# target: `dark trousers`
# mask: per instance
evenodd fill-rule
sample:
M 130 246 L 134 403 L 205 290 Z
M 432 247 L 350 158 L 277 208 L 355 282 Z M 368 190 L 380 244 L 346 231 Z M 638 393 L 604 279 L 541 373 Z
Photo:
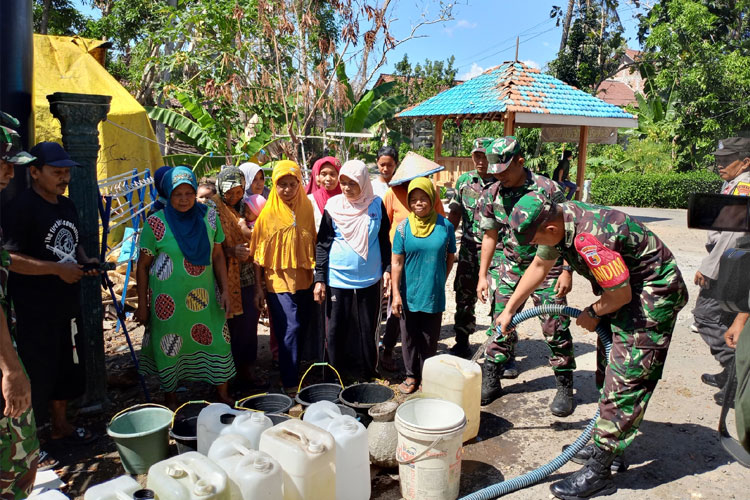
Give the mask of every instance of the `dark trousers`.
M 52 317 L 48 314 L 17 311 L 16 340 L 19 356 L 24 365 L 30 380 L 34 413 L 38 424 L 46 423 L 49 416 L 49 401 L 54 400 L 71 400 L 80 396 L 85 392 L 86 376 L 84 364 L 84 357 L 85 342 L 80 331 L 75 337 L 75 350 L 73 345 L 70 316 Z M 76 322 L 80 330 L 82 322 L 78 318 Z
M 724 311 L 719 304 L 712 296 L 711 290 L 702 288 L 696 301 L 696 305 L 692 312 L 694 316 L 694 322 L 698 330 L 705 343 L 709 346 L 711 353 L 722 366 L 728 365 L 734 356 L 734 349 L 727 346 L 724 338 L 724 334 L 731 325 L 735 318 L 736 314 Z M 716 286 L 716 282 L 712 282 L 712 286 Z
M 312 287 L 305 290 L 301 290 L 294 293 L 267 293 L 267 302 L 279 348 L 279 365 L 282 383 L 285 389 L 297 388 L 298 380 L 298 348 L 300 336 L 304 334 L 305 330 L 303 326 L 308 320 L 313 302 Z
M 380 320 L 381 281 L 367 288 L 357 289 L 327 288 L 326 315 L 328 322 L 326 341 L 329 362 L 337 369 L 342 369 L 371 378 L 376 376 L 378 327 Z
M 442 312 L 436 313 L 414 312 L 404 310 L 400 318 L 401 336 L 404 364 L 407 376 L 421 381 L 422 369 L 425 360 L 435 355 L 440 334 Z
M 391 295 L 389 295 L 387 308 L 387 312 L 385 330 L 381 340 L 384 349 L 388 350 L 392 350 L 395 346 L 399 338 L 401 332 L 400 319 L 392 314 L 391 303 Z
M 257 332 L 260 313 L 255 304 L 255 285 L 241 287 L 241 294 L 243 313 L 228 320 L 228 326 L 231 338 L 231 348 L 236 368 L 245 367 L 254 363 L 257 358 L 257 349 L 258 341 Z

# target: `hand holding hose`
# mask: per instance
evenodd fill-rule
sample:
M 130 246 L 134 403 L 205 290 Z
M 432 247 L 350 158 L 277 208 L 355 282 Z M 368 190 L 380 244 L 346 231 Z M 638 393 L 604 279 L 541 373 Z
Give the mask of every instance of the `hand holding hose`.
M 511 324 L 513 318 L 513 314 L 506 307 L 500 315 L 496 318 L 495 323 L 499 330 L 502 335 L 506 335 L 511 332 L 514 328 Z

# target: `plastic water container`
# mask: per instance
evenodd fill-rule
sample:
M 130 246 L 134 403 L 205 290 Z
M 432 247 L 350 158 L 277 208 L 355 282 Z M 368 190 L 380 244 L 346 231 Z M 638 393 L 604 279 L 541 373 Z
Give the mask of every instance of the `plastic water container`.
M 343 415 L 333 419 L 327 428 L 333 437 L 336 445 L 336 500 L 366 500 L 370 498 L 371 488 L 368 437 L 366 428 L 352 416 Z
M 334 438 L 330 433 L 307 422 L 292 419 L 281 423 L 267 430 L 261 435 L 260 450 L 272 456 L 282 466 L 284 483 L 284 500 L 334 500 L 336 495 L 335 446 Z
M 237 415 L 231 424 L 221 430 L 221 435 L 230 434 L 239 435 L 243 436 L 249 440 L 250 444 L 249 449 L 258 450 L 261 434 L 267 429 L 273 426 L 273 422 L 270 418 L 259 412 L 248 411 L 244 411 Z
M 309 405 L 302 416 L 302 420 L 318 427 L 327 431 L 330 423 L 336 418 L 342 416 L 341 412 L 337 404 L 330 401 L 319 401 Z
M 128 475 L 124 475 L 111 480 L 91 487 L 87 489 L 84 495 L 84 500 L 132 500 L 134 493 L 142 488 L 135 479 Z
M 481 392 L 481 369 L 477 363 L 455 356 L 447 354 L 442 354 L 426 359 L 423 368 L 422 389 L 425 394 L 449 401 L 461 406 L 466 416 L 467 424 L 462 439 L 465 442 L 477 436 L 479 428 Z
M 202 454 L 206 455 L 211 445 L 224 429 L 229 428 L 237 416 L 246 412 L 240 410 L 236 410 L 225 404 L 219 403 L 212 403 L 201 410 L 198 417 L 197 430 L 197 451 Z
M 251 448 L 251 443 L 249 439 L 239 434 L 224 434 L 215 440 L 209 451 L 208 457 L 223 469 L 228 475 L 232 500 L 283 500 L 283 479 L 281 467 L 278 462 L 266 453 Z
M 154 464 L 148 471 L 147 488 L 153 490 L 158 500 L 230 500 L 230 491 L 226 472 L 219 466 L 207 457 L 197 452 L 188 452 Z

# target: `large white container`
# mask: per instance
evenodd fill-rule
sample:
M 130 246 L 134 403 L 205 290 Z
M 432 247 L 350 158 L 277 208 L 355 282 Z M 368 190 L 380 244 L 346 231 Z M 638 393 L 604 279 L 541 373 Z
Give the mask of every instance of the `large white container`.
M 221 433 L 225 429 L 230 427 L 236 417 L 245 412 L 241 410 L 236 410 L 225 404 L 219 403 L 212 403 L 201 410 L 198 417 L 197 428 L 197 451 L 202 454 L 206 455 L 212 443 Z
M 336 500 L 369 500 L 371 491 L 370 468 L 367 429 L 353 417 L 346 415 L 341 415 L 330 422 L 328 429 L 334 439 L 336 446 Z
M 330 423 L 336 418 L 342 415 L 338 406 L 334 402 L 322 400 L 309 405 L 302 416 L 302 420 L 317 426 L 322 429 L 327 430 Z
M 395 425 L 398 432 L 398 444 L 396 455 L 399 465 L 399 474 L 401 494 L 405 500 L 455 500 L 458 496 L 463 449 L 461 440 L 466 424 L 465 414 L 461 407 L 451 402 L 440 399 L 418 398 L 403 403 L 396 412 Z
M 284 482 L 284 500 L 334 500 L 336 491 L 335 444 L 333 436 L 328 432 L 306 422 L 292 419 L 281 423 L 267 430 L 261 435 L 260 450 L 272 456 L 282 466 Z
M 481 383 L 481 369 L 477 363 L 455 356 L 447 354 L 442 354 L 427 359 L 423 365 L 422 386 L 423 393 L 449 401 L 461 406 L 466 415 L 467 423 L 462 439 L 465 442 L 477 436 L 480 421 Z
M 84 495 L 84 500 L 131 500 L 134 493 L 142 488 L 135 479 L 128 475 L 124 475 L 111 480 L 91 487 L 87 489 Z
M 273 422 L 270 418 L 259 412 L 249 411 L 244 411 L 237 415 L 229 426 L 224 427 L 221 431 L 221 435 L 230 434 L 241 435 L 248 439 L 250 443 L 249 449 L 258 450 L 260 438 L 263 431 L 273 426 Z
M 282 500 L 283 496 L 282 486 L 283 482 L 282 469 L 278 462 L 266 453 L 251 448 L 252 444 L 248 438 L 238 434 L 224 434 L 215 440 L 209 451 L 208 457 L 223 469 L 228 474 L 231 496 L 232 500 Z
M 219 466 L 207 457 L 197 452 L 189 452 L 165 460 L 155 464 L 149 469 L 147 481 L 147 488 L 153 490 L 158 500 L 230 500 L 230 491 L 226 472 Z

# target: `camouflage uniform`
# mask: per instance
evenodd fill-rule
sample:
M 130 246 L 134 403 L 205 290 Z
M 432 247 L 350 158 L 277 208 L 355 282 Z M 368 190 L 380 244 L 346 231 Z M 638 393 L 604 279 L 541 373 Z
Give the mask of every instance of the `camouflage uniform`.
M 619 454 L 632 442 L 657 382 L 661 377 L 677 314 L 687 302 L 688 292 L 672 253 L 650 230 L 624 213 L 604 207 L 572 201 L 560 205 L 564 218 L 565 232 L 563 240 L 555 247 L 540 246 L 536 254 L 545 261 L 564 257 L 572 268 L 591 282 L 595 295 L 630 284 L 633 298 L 629 304 L 605 317 L 612 329 L 613 339 L 609 363 L 605 368 L 604 348 L 598 341 L 596 382 L 602 391 L 599 401 L 600 416 L 595 426 L 594 439 L 599 448 Z M 532 239 L 543 211 L 550 204 L 537 197 L 528 196 L 519 202 L 512 214 L 511 224 L 519 240 Z
M 560 187 L 548 178 L 534 174 L 525 168 L 527 177 L 523 186 L 515 188 L 505 188 L 498 182 L 485 191 L 480 225 L 481 231 L 498 229 L 498 244 L 490 267 L 488 279 L 493 296 L 493 319 L 501 314 L 522 276 L 536 254 L 535 246 L 519 245 L 509 227 L 509 216 L 516 203 L 528 192 L 537 192 L 561 202 L 565 199 Z M 542 315 L 540 319 L 545 340 L 551 352 L 549 362 L 555 372 L 569 372 L 575 369 L 574 351 L 572 337 L 569 329 L 570 319 L 565 316 L 554 316 Z M 552 270 L 546 279 L 532 295 L 532 299 L 535 306 L 543 304 L 567 304 L 566 298 L 556 298 L 555 285 L 562 271 L 562 258 Z M 505 335 L 498 335 L 488 346 L 485 353 L 487 359 L 503 364 L 513 357 L 515 346 L 518 340 L 516 331 Z M 492 328 L 487 331 L 488 335 L 494 335 L 496 331 Z
M 0 394 L 0 500 L 15 500 L 27 497 L 31 491 L 35 480 L 39 448 L 33 411 L 31 407 L 18 418 L 3 417 L 4 399 Z M 18 128 L 18 122 L 11 116 L 0 112 L 0 153 L 2 160 L 15 164 L 25 164 L 35 158 L 20 150 L 19 138 L 14 129 Z M 6 250 L 0 248 L 0 304 L 10 325 L 10 311 L 6 298 L 6 290 L 10 257 Z M 2 241 L 2 233 L 0 229 L 0 241 Z M 0 384 L 3 378 L 0 372 Z
M 461 211 L 462 223 L 462 234 L 458 256 L 454 286 L 456 294 L 456 312 L 454 318 L 454 328 L 457 336 L 466 338 L 476 330 L 475 306 L 477 299 L 476 291 L 479 275 L 482 234 L 479 225 L 481 214 L 481 200 L 483 191 L 490 185 L 496 181 L 491 175 L 488 180 L 483 180 L 475 170 L 461 175 L 457 181 L 456 186 L 457 196 L 451 204 L 451 209 L 457 208 Z

